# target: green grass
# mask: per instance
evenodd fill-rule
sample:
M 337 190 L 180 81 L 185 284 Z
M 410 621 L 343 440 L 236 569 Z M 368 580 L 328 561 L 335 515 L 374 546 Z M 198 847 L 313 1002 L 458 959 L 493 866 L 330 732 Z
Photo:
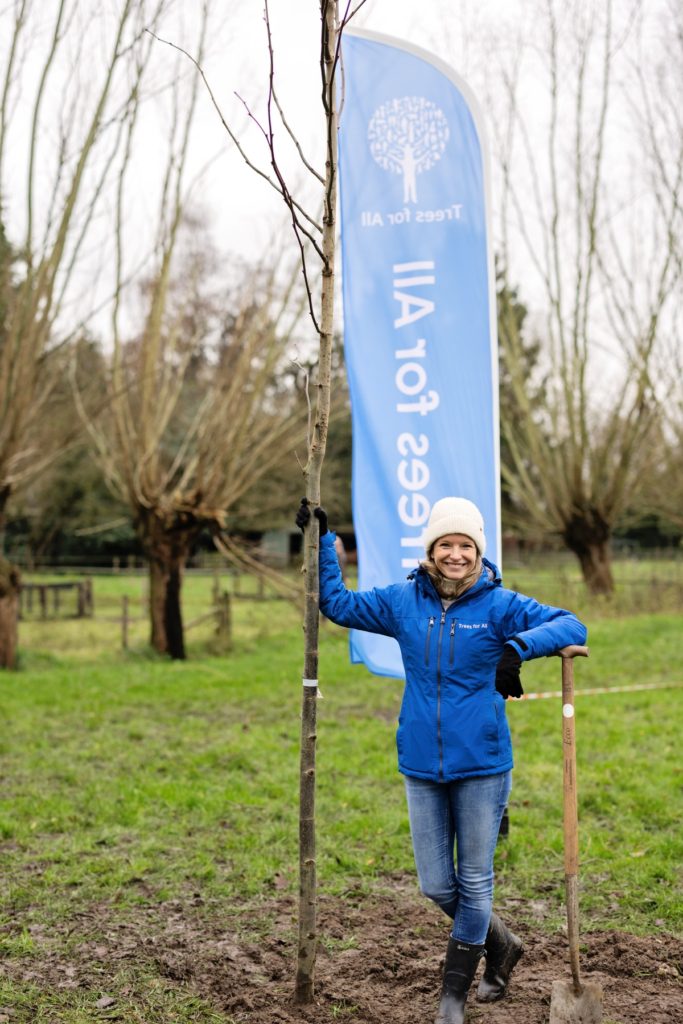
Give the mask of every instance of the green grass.
M 635 615 L 645 612 L 678 612 L 683 606 L 683 550 L 677 550 L 664 556 L 663 552 L 659 557 L 617 558 L 613 560 L 612 569 L 615 587 L 612 595 L 599 597 L 590 595 L 581 576 L 577 560 L 568 552 L 557 552 L 550 556 L 540 553 L 526 556 L 522 562 L 511 558 L 505 560 L 504 577 L 507 586 L 532 594 L 547 603 L 580 610 L 589 618 Z
M 133 971 L 120 971 L 106 979 L 101 990 L 85 992 L 77 989 L 52 990 L 48 995 L 43 988 L 34 984 L 20 986 L 0 981 L 0 1006 L 12 1009 L 12 1016 L 4 1019 L 34 1024 L 90 1024 L 94 1021 L 124 1021 L 128 1024 L 220 1024 L 231 1024 L 231 1020 L 213 1010 L 198 998 L 163 985 L 153 973 Z M 116 999 L 108 995 L 109 991 L 125 994 Z
M 129 623 L 128 636 L 129 650 L 145 658 L 149 653 L 148 582 L 146 573 L 136 572 L 93 576 L 94 617 L 79 619 L 72 617 L 76 610 L 76 595 L 68 592 L 61 597 L 61 617 L 55 617 L 52 597 L 48 597 L 48 618 L 41 620 L 38 599 L 34 596 L 32 609 L 20 624 L 20 667 L 32 667 L 36 657 L 51 660 L 56 656 L 67 655 L 72 659 L 89 662 L 100 657 L 108 660 L 122 648 L 122 598 L 127 596 Z M 213 588 L 233 593 L 232 608 L 235 635 L 243 641 L 257 641 L 273 632 L 273 619 L 277 631 L 298 625 L 301 616 L 291 603 L 280 600 L 257 601 L 243 598 L 258 593 L 254 579 L 244 576 L 236 583 L 232 575 L 188 573 L 184 579 L 182 598 L 184 621 L 187 625 L 186 642 L 189 657 L 198 657 L 210 653 L 214 629 L 213 622 L 207 621 L 194 625 L 195 621 L 211 611 Z M 23 574 L 26 581 L 41 583 L 73 581 L 82 578 L 77 575 Z
M 149 654 L 143 623 L 127 654 L 119 649 L 116 626 L 99 620 L 21 623 L 22 671 L 0 676 L 0 950 L 10 965 L 29 963 L 46 949 L 44 935 L 58 935 L 61 953 L 97 938 L 98 921 L 126 923 L 171 902 L 201 897 L 205 915 L 220 917 L 225 927 L 255 935 L 269 927 L 272 897 L 296 894 L 299 719 L 302 657 L 299 613 L 284 601 L 234 601 L 235 649 L 229 657 L 207 654 L 211 627 L 189 634 L 189 661 L 175 664 Z M 683 689 L 582 697 L 581 689 L 682 681 L 680 615 L 645 614 L 626 618 L 588 617 L 591 657 L 576 663 L 578 762 L 581 833 L 581 926 L 683 934 L 683 777 L 679 741 L 683 731 Z M 318 762 L 318 870 L 321 892 L 337 896 L 384 887 L 392 877 L 414 872 L 402 785 L 396 770 L 394 735 L 402 685 L 348 664 L 346 632 L 326 623 L 321 630 Z M 516 756 L 510 836 L 498 845 L 498 895 L 542 927 L 558 927 L 563 914 L 561 701 L 550 699 L 508 705 Z M 38 1013 L 33 981 L 0 980 L 0 1006 L 35 1007 L 24 1020 L 75 1022 L 108 1019 L 93 1003 L 112 990 L 131 1007 L 127 1021 L 226 1021 L 207 1006 L 164 984 L 150 967 L 104 974 L 102 993 L 54 990 Z M 96 613 L 104 615 L 141 581 L 137 576 L 95 579 Z M 546 658 L 523 668 L 525 691 L 558 690 L 560 661 Z M 210 604 L 211 577 L 188 579 L 186 615 L 201 614 Z

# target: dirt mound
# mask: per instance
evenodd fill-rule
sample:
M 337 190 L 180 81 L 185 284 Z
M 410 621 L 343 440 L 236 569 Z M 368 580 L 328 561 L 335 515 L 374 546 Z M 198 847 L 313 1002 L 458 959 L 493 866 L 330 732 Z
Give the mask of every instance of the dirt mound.
M 448 929 L 420 899 L 406 893 L 367 899 L 361 904 L 322 899 L 320 909 L 321 944 L 316 965 L 316 1000 L 313 1006 L 297 1007 L 291 1003 L 294 961 L 292 946 L 277 933 L 291 924 L 291 907 L 280 904 L 273 931 L 262 942 L 236 945 L 227 951 L 227 958 L 208 969 L 195 961 L 194 984 L 238 1024 L 309 1024 L 346 1020 L 369 1024 L 430 1024 L 435 1014 Z M 598 932 L 583 936 L 581 966 L 586 976 L 604 987 L 604 1021 L 622 1024 L 683 1024 L 683 941 L 665 935 L 643 938 L 616 932 Z M 502 1003 L 482 1005 L 469 997 L 468 1020 L 493 1024 L 546 1024 L 549 1016 L 550 995 L 553 979 L 569 978 L 566 938 L 561 935 L 549 937 L 513 922 L 526 948 L 507 997 Z
M 320 943 L 317 961 L 315 1003 L 299 1008 L 292 1001 L 296 943 L 296 909 L 293 897 L 277 891 L 247 909 L 205 904 L 201 897 L 129 908 L 124 919 L 112 907 L 100 906 L 64 925 L 64 936 L 32 929 L 33 955 L 5 961 L 3 973 L 45 991 L 72 988 L 96 993 L 106 986 L 111 995 L 105 1005 L 115 1007 L 123 995 L 111 984 L 119 970 L 137 969 L 161 978 L 167 986 L 199 995 L 231 1024 L 330 1024 L 348 1020 L 361 1024 L 431 1024 L 435 1014 L 448 929 L 446 920 L 415 891 L 414 882 L 397 879 L 381 892 L 366 898 L 354 893 L 343 899 L 321 896 L 319 910 Z M 604 987 L 604 1024 L 683 1024 L 683 940 L 663 934 L 643 938 L 616 932 L 595 932 L 582 936 L 582 973 Z M 467 1007 L 469 1024 L 547 1024 L 552 981 L 569 977 L 566 939 L 561 935 L 545 936 L 539 928 L 519 924 L 512 907 L 497 908 L 524 940 L 525 952 L 515 972 L 508 997 L 500 1004 L 480 1005 L 471 997 Z M 74 928 L 84 941 L 76 943 L 65 941 Z

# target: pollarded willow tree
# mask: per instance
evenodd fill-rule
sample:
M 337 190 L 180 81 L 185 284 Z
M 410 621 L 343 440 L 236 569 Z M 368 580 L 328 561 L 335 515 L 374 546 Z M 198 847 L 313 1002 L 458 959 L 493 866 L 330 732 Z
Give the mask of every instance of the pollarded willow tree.
M 522 295 L 533 316 L 528 318 L 542 343 L 540 363 L 546 378 L 545 400 L 540 407 L 530 399 L 521 335 L 513 317 L 501 322 L 500 339 L 517 409 L 502 424 L 509 458 L 503 470 L 522 524 L 537 533 L 558 535 L 577 557 L 590 590 L 607 595 L 614 589 L 609 549 L 613 530 L 627 507 L 633 508 L 643 485 L 651 440 L 658 421 L 663 363 L 662 348 L 673 308 L 680 296 L 681 270 L 674 239 L 680 234 L 683 187 L 683 132 L 667 141 L 667 173 L 654 188 L 648 147 L 643 147 L 643 125 L 650 117 L 659 138 L 663 111 L 652 99 L 656 82 L 651 58 L 638 75 L 637 41 L 650 38 L 639 21 L 646 16 L 639 3 L 626 7 L 613 2 L 561 4 L 546 0 L 536 17 L 533 48 L 520 46 L 514 68 L 506 75 L 507 114 L 497 133 L 503 181 L 502 229 L 504 271 L 524 266 Z M 528 102 L 529 80 L 534 80 L 534 105 Z
M 274 273 L 255 274 L 232 296 L 222 295 L 220 307 L 209 308 L 200 287 L 201 274 L 182 262 L 175 277 L 165 280 L 163 269 L 149 284 L 148 313 L 140 334 L 126 341 L 118 336 L 109 379 L 109 396 L 104 411 L 87 423 L 94 453 L 113 493 L 127 505 L 149 567 L 151 645 L 178 660 L 185 657 L 181 594 L 184 569 L 199 534 L 208 530 L 227 557 L 236 557 L 235 547 L 224 533 L 232 511 L 282 459 L 284 451 L 294 451 L 305 432 L 305 417 L 294 393 L 278 386 L 279 370 L 294 323 L 289 296 L 283 293 Z M 228 314 L 221 306 L 230 302 Z
M 679 332 L 674 336 L 677 350 L 671 352 L 669 380 L 672 386 L 666 401 L 658 431 L 653 443 L 646 473 L 646 499 L 643 510 L 658 522 L 663 533 L 683 534 L 683 332 L 679 315 Z
M 75 389 L 76 400 L 91 441 L 92 452 L 113 494 L 127 505 L 149 567 L 151 645 L 178 660 L 186 657 L 182 613 L 182 581 L 187 560 L 200 534 L 208 530 L 227 557 L 237 558 L 235 547 L 224 533 L 231 512 L 304 437 L 306 413 L 293 389 L 280 382 L 288 344 L 297 329 L 303 305 L 294 293 L 294 276 L 284 278 L 278 267 L 251 269 L 229 289 L 223 278 L 218 287 L 216 262 L 202 226 L 187 212 L 185 182 L 197 90 L 197 76 L 189 83 L 178 74 L 171 105 L 175 119 L 169 138 L 157 218 L 159 244 L 153 266 L 138 291 L 143 320 L 138 331 L 126 333 L 126 251 L 138 243 L 125 218 L 127 169 L 123 168 L 117 226 L 117 298 L 113 311 L 113 345 L 104 406 L 96 417 L 87 414 L 79 390 Z M 133 154 L 136 123 L 131 118 L 126 153 Z
M 93 19 L 91 5 L 81 0 L 58 0 L 50 5 L 34 0 L 15 0 L 0 11 L 0 37 L 3 41 L 0 93 L 0 214 L 3 224 L 0 344 L 0 538 L 3 534 L 8 501 L 16 491 L 38 476 L 71 437 L 73 421 L 64 434 L 51 426 L 49 409 L 55 388 L 65 372 L 64 347 L 77 332 L 90 296 L 84 296 L 97 273 L 97 238 L 123 136 L 124 112 L 139 104 L 139 83 L 150 49 L 144 26 L 157 23 L 167 0 L 121 0 Z M 2 575 L 8 582 L 1 603 L 16 603 L 17 570 Z M 0 634 L 16 627 L 16 615 L 0 616 Z M 0 641 L 0 651 L 16 650 L 15 642 Z M 88 277 L 82 275 L 84 260 L 88 260 Z M 12 663 L 0 655 L 0 668 Z
M 115 250 L 111 313 L 111 356 L 104 402 L 95 417 L 88 411 L 73 373 L 75 401 L 91 442 L 91 450 L 113 495 L 127 506 L 149 568 L 150 637 L 153 648 L 178 660 L 185 657 L 181 586 L 187 560 L 201 532 L 210 531 L 223 551 L 234 560 L 239 555 L 224 532 L 231 510 L 277 464 L 285 450 L 293 451 L 304 435 L 305 413 L 292 390 L 278 383 L 287 342 L 296 330 L 303 305 L 293 291 L 293 278 L 276 266 L 251 270 L 230 289 L 225 272 L 219 277 L 202 224 L 188 209 L 193 176 L 189 167 L 200 82 L 199 69 L 209 29 L 209 3 L 195 11 L 196 51 L 192 73 L 178 54 L 170 86 L 159 92 L 151 109 L 130 104 L 122 118 L 123 146 L 118 168 L 114 224 Z M 139 264 L 139 222 L 129 216 L 139 185 L 139 150 L 149 138 L 150 119 L 165 126 L 154 152 L 158 178 L 156 214 L 148 213 L 147 222 L 153 224 L 155 242 L 142 274 Z M 143 69 L 139 90 L 153 93 L 156 71 L 150 64 Z M 144 36 L 160 57 L 155 32 Z M 169 80 L 168 63 L 163 55 L 163 83 Z
M 635 68 L 645 102 L 641 115 L 641 133 L 643 144 L 650 158 L 651 187 L 659 209 L 666 210 L 675 189 L 680 168 L 675 159 L 676 149 L 683 135 L 683 107 L 680 102 L 683 91 L 683 11 L 678 3 L 668 0 L 659 28 L 661 58 L 657 61 L 639 61 Z M 662 419 L 660 431 L 652 450 L 652 472 L 648 474 L 648 510 L 683 531 L 683 301 L 682 288 L 678 288 L 674 315 L 666 320 L 668 340 L 659 390 L 662 400 Z M 677 225 L 669 240 L 680 279 L 683 272 L 683 198 L 679 195 Z

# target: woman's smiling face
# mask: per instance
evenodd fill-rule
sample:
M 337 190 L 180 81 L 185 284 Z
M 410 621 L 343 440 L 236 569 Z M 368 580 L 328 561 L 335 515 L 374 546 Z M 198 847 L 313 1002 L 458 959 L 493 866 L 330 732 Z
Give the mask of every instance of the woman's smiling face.
M 439 572 L 446 578 L 452 580 L 461 580 L 473 570 L 477 557 L 477 549 L 473 540 L 466 535 L 458 534 L 449 534 L 437 539 L 432 550 L 432 558 Z

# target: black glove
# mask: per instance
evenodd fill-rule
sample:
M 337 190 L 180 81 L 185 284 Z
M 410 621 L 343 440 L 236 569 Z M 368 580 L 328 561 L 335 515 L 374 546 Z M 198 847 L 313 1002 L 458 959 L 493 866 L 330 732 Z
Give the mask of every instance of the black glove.
M 495 683 L 497 691 L 506 699 L 510 697 L 520 698 L 524 693 L 520 678 L 520 671 L 522 660 L 515 648 L 507 643 L 503 649 L 503 653 L 497 665 Z
M 310 504 L 307 498 L 303 497 L 295 519 L 297 527 L 303 531 L 310 521 Z M 319 522 L 319 534 L 321 537 L 328 532 L 328 518 L 324 509 L 320 507 L 316 507 L 313 512 Z
M 310 519 L 310 510 L 308 498 L 302 497 L 300 506 L 297 511 L 295 519 L 296 526 L 303 532 Z

